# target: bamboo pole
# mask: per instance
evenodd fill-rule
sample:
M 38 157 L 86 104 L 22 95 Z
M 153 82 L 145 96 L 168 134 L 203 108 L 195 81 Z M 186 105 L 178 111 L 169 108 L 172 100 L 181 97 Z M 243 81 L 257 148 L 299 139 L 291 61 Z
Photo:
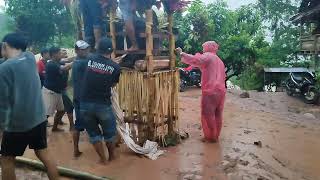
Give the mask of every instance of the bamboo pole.
M 117 9 L 115 2 L 112 2 L 112 4 L 110 14 L 110 32 L 112 43 L 113 51 L 111 55 L 111 58 L 115 58 L 116 56 L 116 46 L 117 48 L 116 41 L 116 36 L 115 23 L 114 25 L 116 14 L 116 7 Z
M 151 9 L 147 9 L 149 10 L 146 10 L 146 58 L 148 62 L 147 69 L 148 73 L 152 73 L 153 71 L 153 37 L 152 33 L 153 19 L 153 11 Z
M 169 38 L 169 44 L 170 60 L 170 69 L 175 69 L 176 63 L 176 57 L 174 52 L 175 48 L 175 39 L 173 31 L 173 15 L 174 14 L 170 13 L 168 15 L 168 20 L 169 26 L 168 24 Z
M 58 166 L 58 171 L 61 176 L 84 180 L 110 180 L 110 178 L 104 177 L 95 176 L 95 175 L 89 173 L 83 172 L 78 171 Z M 22 157 L 16 157 L 16 162 L 21 164 L 24 165 L 37 169 L 37 170 L 46 171 L 46 169 L 44 165 L 40 162 L 39 161 L 26 158 Z

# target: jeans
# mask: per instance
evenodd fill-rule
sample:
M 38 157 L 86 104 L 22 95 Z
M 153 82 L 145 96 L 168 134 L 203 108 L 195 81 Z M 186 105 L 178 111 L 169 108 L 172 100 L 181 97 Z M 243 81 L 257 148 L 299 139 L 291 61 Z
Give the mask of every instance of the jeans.
M 80 110 L 86 130 L 88 133 L 90 140 L 91 143 L 94 144 L 100 141 L 110 142 L 114 142 L 116 137 L 116 121 L 114 113 L 111 105 L 109 105 L 94 103 L 81 102 L 80 105 Z
M 85 127 L 83 121 L 83 117 L 81 116 L 80 107 L 80 101 L 78 99 L 74 99 L 73 102 L 74 102 L 75 118 L 75 129 L 78 131 L 84 131 L 85 129 Z

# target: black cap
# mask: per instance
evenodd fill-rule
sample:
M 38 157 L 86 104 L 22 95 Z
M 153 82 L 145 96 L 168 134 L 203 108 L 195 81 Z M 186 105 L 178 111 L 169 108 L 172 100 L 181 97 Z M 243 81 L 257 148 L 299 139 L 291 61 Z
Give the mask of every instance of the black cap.
M 100 40 L 98 45 L 98 49 L 97 49 L 99 53 L 104 54 L 111 54 L 113 50 L 112 45 L 112 41 L 108 38 L 105 37 Z

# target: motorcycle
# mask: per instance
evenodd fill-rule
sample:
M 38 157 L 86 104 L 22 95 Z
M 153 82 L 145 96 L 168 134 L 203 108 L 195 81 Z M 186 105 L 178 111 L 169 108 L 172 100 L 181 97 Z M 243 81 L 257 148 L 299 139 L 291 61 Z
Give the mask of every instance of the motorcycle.
M 312 72 L 306 72 L 304 73 L 291 73 L 289 74 L 289 78 L 286 82 L 286 91 L 289 96 L 293 96 L 293 95 L 297 94 L 303 97 L 305 103 L 310 104 L 316 103 L 319 97 L 319 93 L 316 87 L 315 86 L 316 83 L 315 76 Z
M 179 68 L 180 78 L 180 92 L 184 92 L 186 88 L 192 86 L 196 86 L 200 88 L 201 88 L 201 72 L 199 68 L 195 68 L 191 66 L 187 67 L 189 68 Z

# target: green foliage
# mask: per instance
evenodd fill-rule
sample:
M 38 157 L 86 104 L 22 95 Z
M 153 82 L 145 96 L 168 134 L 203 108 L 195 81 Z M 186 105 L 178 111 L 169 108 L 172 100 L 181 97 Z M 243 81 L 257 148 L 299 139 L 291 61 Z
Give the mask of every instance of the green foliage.
M 49 43 L 53 43 L 57 37 L 61 40 L 63 39 L 62 37 L 72 36 L 74 34 L 74 30 L 69 11 L 65 7 L 60 4 L 59 0 L 50 0 L 52 1 L 44 0 L 22 0 L 6 0 L 6 13 L 13 18 L 16 24 L 16 31 L 23 33 L 29 37 L 31 44 L 34 49 L 38 49 L 44 47 Z M 62 41 L 56 42 L 61 46 Z
M 251 66 L 253 67 L 250 67 L 241 73 L 238 78 L 240 87 L 245 90 L 262 90 L 263 86 L 263 69 L 256 66 Z
M 0 12 L 0 28 L 1 26 L 0 33 L 0 39 L 1 41 L 3 37 L 8 33 L 12 31 L 13 28 L 14 30 L 14 24 L 12 20 L 13 19 L 11 19 L 7 16 L 5 14 L 1 14 Z
M 239 83 L 244 89 L 261 89 L 263 85 L 263 67 L 297 66 L 308 66 L 308 61 L 301 61 L 296 54 L 298 50 L 299 44 L 298 38 L 299 38 L 298 28 L 292 25 L 289 19 L 298 9 L 298 4 L 294 3 L 289 0 L 260 0 L 255 4 L 251 4 L 243 6 L 236 10 L 230 10 L 225 0 L 218 0 L 207 5 L 203 4 L 201 0 L 195 0 L 190 7 L 185 15 L 179 14 L 175 15 L 175 20 L 179 29 L 180 34 L 177 42 L 177 46 L 183 47 L 185 51 L 192 54 L 202 51 L 202 43 L 209 40 L 214 40 L 221 46 L 218 54 L 225 63 L 228 79 L 236 76 Z M 272 36 L 266 36 L 270 34 L 271 32 Z M 179 62 L 178 65 L 183 65 Z

